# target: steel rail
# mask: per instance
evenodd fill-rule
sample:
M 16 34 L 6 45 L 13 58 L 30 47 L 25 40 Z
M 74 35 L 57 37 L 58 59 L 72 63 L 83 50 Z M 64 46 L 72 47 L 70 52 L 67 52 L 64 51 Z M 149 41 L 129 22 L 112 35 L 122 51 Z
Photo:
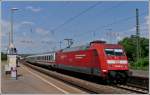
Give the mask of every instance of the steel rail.
M 84 80 L 80 79 L 65 75 L 61 74 L 57 72 L 48 70 L 41 67 L 35 66 L 28 63 L 25 63 L 23 64 L 29 67 L 38 71 L 47 75 L 63 81 L 65 82 L 73 85 L 86 90 L 93 93 L 100 94 L 127 94 L 132 93 L 126 90 L 115 88 L 111 86 L 107 85 L 103 85 L 94 83 Z

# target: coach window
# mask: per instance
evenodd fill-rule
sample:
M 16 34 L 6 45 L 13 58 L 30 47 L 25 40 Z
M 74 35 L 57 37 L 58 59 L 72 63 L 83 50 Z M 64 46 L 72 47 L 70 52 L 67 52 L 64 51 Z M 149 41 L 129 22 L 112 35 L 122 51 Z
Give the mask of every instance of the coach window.
M 47 56 L 47 60 L 49 60 L 49 56 Z
M 52 59 L 53 61 L 53 57 L 52 55 Z
M 51 54 L 49 57 L 49 60 L 51 60 Z
M 50 60 L 50 56 L 48 56 L 48 60 Z
M 49 60 L 51 60 L 51 54 L 49 57 Z
M 47 57 L 49 61 L 49 56 L 47 56 Z
M 51 60 L 53 60 L 53 56 L 51 54 Z
M 46 60 L 48 60 L 48 56 L 46 56 Z

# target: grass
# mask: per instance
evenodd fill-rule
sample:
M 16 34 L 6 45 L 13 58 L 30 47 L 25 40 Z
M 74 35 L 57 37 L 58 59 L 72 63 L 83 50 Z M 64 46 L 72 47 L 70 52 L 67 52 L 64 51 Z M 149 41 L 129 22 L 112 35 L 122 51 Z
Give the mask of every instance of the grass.
M 129 64 L 130 62 L 130 67 L 131 69 L 140 70 L 149 70 L 149 57 L 143 57 L 145 58 L 141 58 L 134 62 L 135 61 L 130 61 Z

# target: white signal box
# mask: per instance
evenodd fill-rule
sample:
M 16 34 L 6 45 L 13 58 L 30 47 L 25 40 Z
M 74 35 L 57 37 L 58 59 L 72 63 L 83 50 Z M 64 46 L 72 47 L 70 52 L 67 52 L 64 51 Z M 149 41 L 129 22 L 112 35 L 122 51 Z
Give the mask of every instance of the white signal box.
M 8 55 L 10 54 L 7 55 L 8 61 L 7 59 L 8 65 L 5 65 L 5 71 L 10 72 L 11 73 L 11 77 L 14 78 L 18 79 L 17 78 L 17 55 L 12 55 L 14 54 Z

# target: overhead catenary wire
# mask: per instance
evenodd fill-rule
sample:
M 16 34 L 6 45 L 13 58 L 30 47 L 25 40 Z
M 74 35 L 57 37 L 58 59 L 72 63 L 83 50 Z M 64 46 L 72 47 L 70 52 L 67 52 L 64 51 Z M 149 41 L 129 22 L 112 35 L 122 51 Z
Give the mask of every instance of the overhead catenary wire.
M 51 30 L 51 33 L 55 34 L 53 33 L 55 32 L 59 29 L 71 22 L 77 18 L 85 13 L 86 13 L 97 6 L 97 5 L 102 4 L 102 2 L 98 2 L 93 5 L 82 11 L 78 14 L 70 18 L 63 23 Z M 121 6 L 121 2 L 120 2 L 115 5 L 104 10 L 102 10 L 103 13 L 106 12 L 104 13 L 108 12 L 106 13 L 111 12 L 110 9 L 115 8 L 119 6 Z
M 77 18 L 87 12 L 94 8 L 98 5 L 102 3 L 100 2 L 98 2 L 93 5 L 82 11 L 78 14 L 70 18 L 64 22 L 53 29 L 50 31 L 54 32 L 64 26 Z
M 51 30 L 54 32 L 60 29 L 64 26 L 71 22 L 85 13 L 86 13 L 93 8 L 94 8 L 98 5 L 100 5 L 98 4 L 103 2 L 99 2 L 97 3 L 96 3 L 83 11 L 76 15 L 70 18 L 63 23 L 57 26 L 57 27 Z M 92 30 L 93 33 L 94 31 L 94 34 L 97 30 L 101 29 L 100 30 L 106 27 L 108 27 L 115 24 L 118 24 L 119 21 L 120 24 L 121 20 L 120 18 L 120 23 L 119 20 L 115 21 L 112 23 L 107 24 L 103 26 L 97 27 L 96 29 Z M 72 37 L 79 36 L 77 37 L 81 37 L 81 34 L 83 33 L 85 35 L 89 34 L 86 32 L 91 32 L 91 31 L 87 31 L 85 32 L 87 33 L 83 32 L 80 34 L 78 36 L 78 34 Z M 129 21 L 127 20 L 135 17 L 133 17 L 129 18 L 131 17 L 127 18 L 121 21 Z M 117 4 L 117 6 L 119 5 L 121 4 Z M 113 5 L 113 7 L 114 7 L 114 6 Z M 107 11 L 106 10 L 106 12 L 107 12 Z M 104 11 L 104 13 L 105 13 L 105 12 Z M 83 35 L 82 34 L 82 36 L 83 36 Z
M 85 13 L 86 13 L 97 6 L 97 5 L 102 4 L 102 2 L 98 2 L 93 5 L 82 11 L 78 14 L 70 18 L 63 23 L 58 26 L 50 31 L 52 32 L 53 33 L 60 29 L 61 28 L 74 20 Z M 107 13 L 112 11 L 109 11 L 110 9 L 115 8 L 119 6 L 121 6 L 121 2 L 120 2 L 115 5 L 104 10 L 102 10 L 103 14 L 105 12 L 106 13 L 107 11 Z
M 93 5 L 82 11 L 78 14 L 70 18 L 63 23 L 58 26 L 50 31 L 53 32 L 53 33 L 60 29 L 61 28 L 74 20 L 83 14 L 88 12 L 90 10 L 94 8 L 98 5 L 102 3 L 103 2 L 98 2 Z M 107 13 L 112 11 L 109 11 L 109 9 L 115 8 L 122 5 L 121 3 L 123 2 L 120 2 L 115 5 L 107 9 L 103 10 L 102 9 L 103 14 L 107 12 Z M 96 33 L 94 32 L 93 32 L 94 34 Z
M 122 38 L 121 35 L 122 35 L 123 37 L 127 37 L 127 35 L 125 35 L 126 33 L 131 32 L 131 30 L 130 31 L 122 29 L 116 31 L 125 31 L 120 33 L 119 32 L 115 33 L 115 35 L 117 34 L 120 37 Z M 135 16 L 128 19 L 127 22 L 129 19 L 133 19 L 134 18 L 135 19 Z M 141 16 L 145 15 L 145 12 L 140 15 Z M 136 25 L 132 25 L 132 27 L 130 29 L 136 26 Z M 135 31 L 133 29 L 132 32 L 135 32 L 137 30 L 135 29 Z M 88 33 L 84 33 L 84 35 L 87 35 Z M 141 23 L 144 23 L 145 21 L 142 21 Z M 118 24 L 118 23 L 115 23 Z M 83 34 L 82 37 L 83 37 Z M 125 20 L 126 21 L 126 20 Z M 142 30 L 143 30 L 143 29 Z M 100 33 L 100 32 L 99 33 Z M 81 35 L 81 34 L 80 34 Z
M 74 16 L 68 19 L 61 24 L 56 27 L 50 31 L 54 33 L 55 32 L 61 28 L 74 20 L 80 16 L 86 13 L 97 6 L 98 5 L 102 4 L 102 2 L 98 2 L 93 5 L 82 11 L 78 14 L 77 14 Z M 115 8 L 122 5 L 121 4 L 121 3 L 123 2 L 120 2 L 115 5 L 107 9 L 101 11 L 104 13 L 105 13 L 108 12 L 106 13 L 111 12 L 110 9 Z
M 97 28 L 84 32 L 81 33 L 76 35 L 72 35 L 75 37 L 80 37 L 82 34 L 82 38 L 84 33 L 84 35 L 90 34 L 88 32 L 92 33 L 90 32 L 94 33 L 92 32 L 97 32 L 98 30 L 102 30 L 104 28 L 109 27 L 113 25 L 122 23 L 127 21 L 131 19 L 134 19 L 136 17 L 134 16 L 128 16 L 130 17 L 122 18 L 120 19 L 115 21 L 102 26 L 97 27 Z M 141 16 L 145 15 L 145 13 L 147 12 L 143 12 L 143 13 L 138 16 Z M 96 35 L 96 34 L 95 33 L 95 35 Z
M 53 33 L 57 31 L 57 30 L 61 28 L 67 24 L 71 22 L 77 18 L 85 13 L 86 13 L 90 10 L 94 8 L 98 5 L 102 3 L 103 2 L 98 2 L 93 5 L 82 11 L 78 14 L 70 18 L 63 23 L 61 24 L 55 28 L 50 31 Z M 112 12 L 108 10 L 114 8 L 115 8 L 121 5 L 121 2 L 120 2 L 115 5 L 107 9 L 101 11 L 106 13 L 107 12 Z

